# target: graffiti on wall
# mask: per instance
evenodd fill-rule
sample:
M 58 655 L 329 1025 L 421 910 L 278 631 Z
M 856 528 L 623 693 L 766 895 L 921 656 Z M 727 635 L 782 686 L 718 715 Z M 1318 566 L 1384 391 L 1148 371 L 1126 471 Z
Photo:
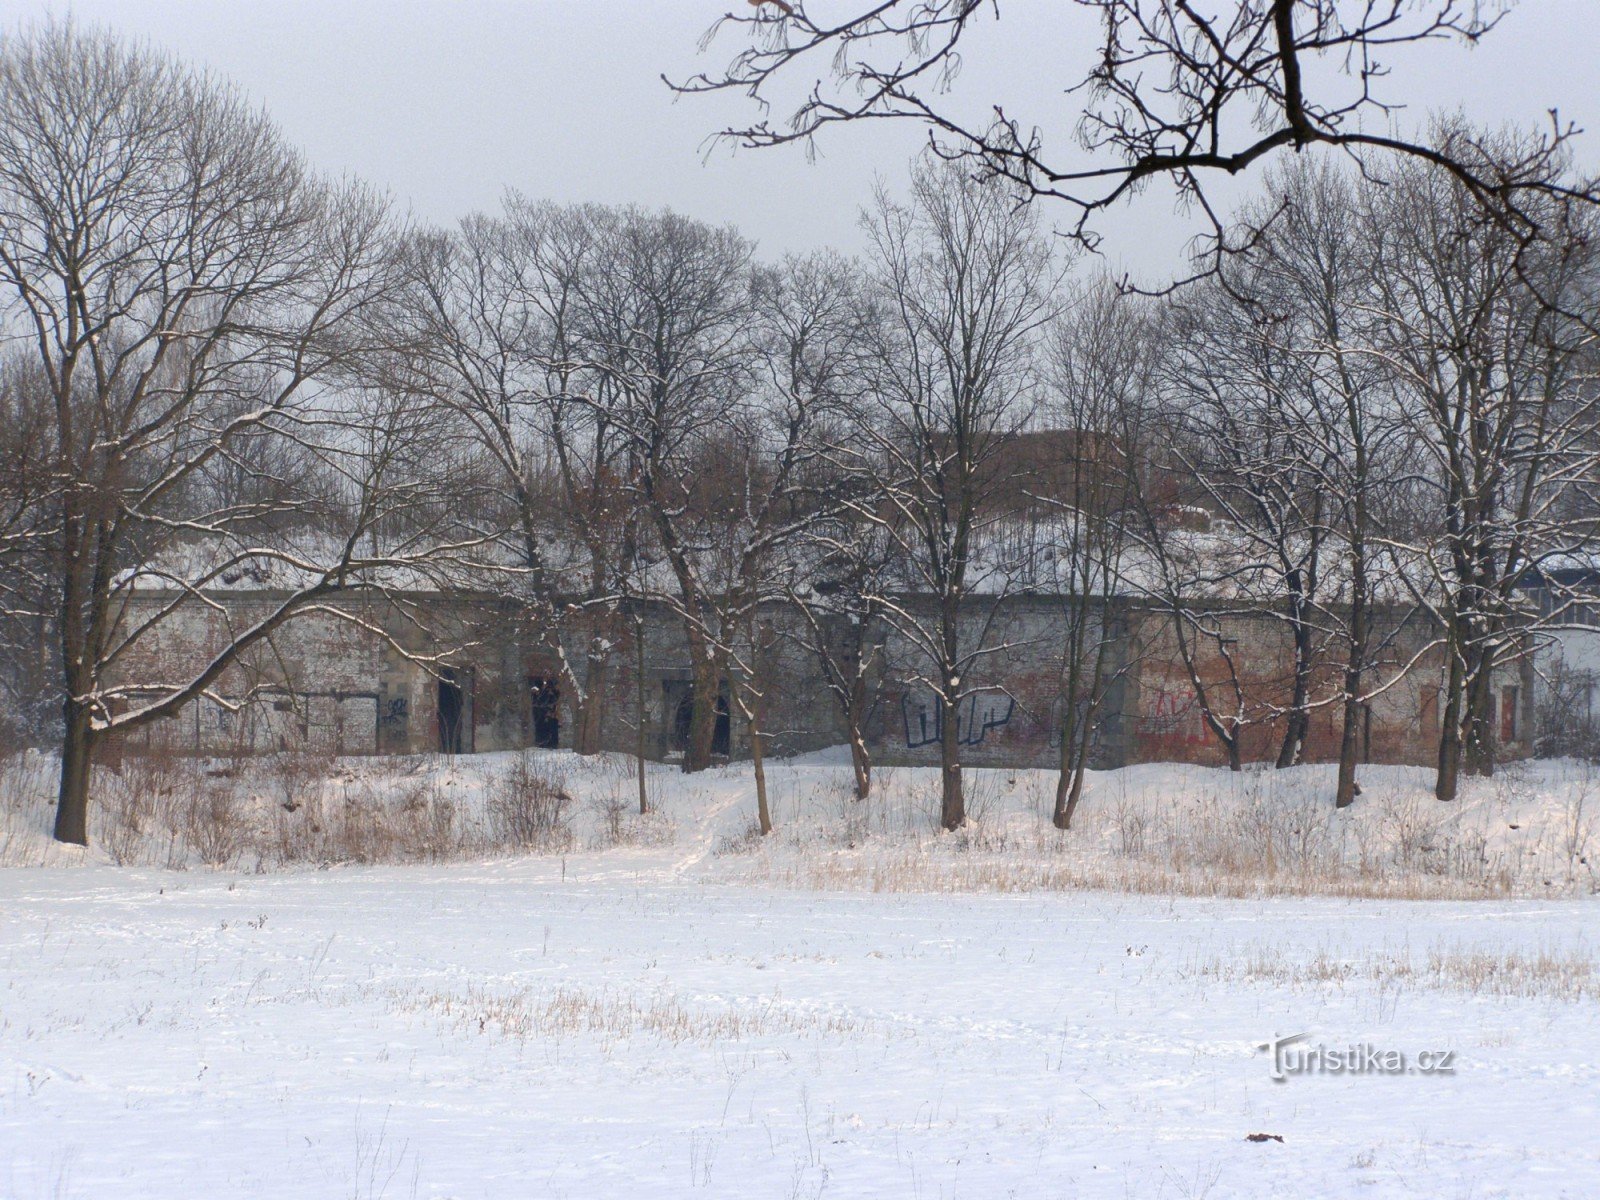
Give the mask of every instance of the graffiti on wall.
M 1013 697 L 1002 693 L 973 693 L 957 706 L 957 736 L 960 744 L 970 746 L 981 745 L 991 732 L 1005 727 L 1012 719 L 1016 706 Z M 930 698 L 924 701 L 903 694 L 901 703 L 906 748 L 913 749 L 939 744 L 943 735 L 943 708 Z
M 1175 692 L 1155 690 L 1149 708 L 1141 723 L 1145 732 L 1151 735 L 1176 738 L 1187 744 L 1201 744 L 1205 739 L 1198 703 L 1192 692 Z

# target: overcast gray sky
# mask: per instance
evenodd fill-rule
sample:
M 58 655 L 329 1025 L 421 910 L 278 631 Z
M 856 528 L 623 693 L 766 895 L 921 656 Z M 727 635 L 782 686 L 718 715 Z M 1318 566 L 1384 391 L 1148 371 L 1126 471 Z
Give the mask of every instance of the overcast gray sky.
M 737 153 L 704 145 L 709 132 L 748 115 L 749 104 L 734 96 L 675 99 L 659 79 L 723 66 L 736 46 L 728 40 L 701 56 L 697 40 L 714 18 L 743 0 L 259 0 L 33 0 L 5 6 L 13 20 L 55 12 L 142 36 L 231 78 L 273 113 L 289 137 L 325 169 L 353 173 L 388 189 L 422 219 L 443 222 L 495 204 L 507 185 L 537 197 L 665 205 L 708 220 L 735 222 L 771 253 L 826 244 L 857 249 L 856 210 L 869 199 L 875 178 L 900 179 L 924 135 L 909 124 L 834 129 L 813 163 L 797 148 Z M 1476 50 L 1438 43 L 1400 59 L 1388 93 L 1420 120 L 1430 109 L 1463 107 L 1476 120 L 1535 122 L 1552 106 L 1596 132 L 1581 143 L 1582 161 L 1600 162 L 1600 0 L 1524 0 Z M 1000 21 L 977 30 L 952 101 L 974 110 L 1001 97 L 1012 114 L 1068 131 L 1076 108 L 1060 87 L 1081 74 L 1095 33 L 1061 0 L 1002 0 Z M 1107 224 L 1110 255 L 1138 271 L 1161 271 L 1179 252 L 1186 228 L 1165 197 L 1153 195 Z

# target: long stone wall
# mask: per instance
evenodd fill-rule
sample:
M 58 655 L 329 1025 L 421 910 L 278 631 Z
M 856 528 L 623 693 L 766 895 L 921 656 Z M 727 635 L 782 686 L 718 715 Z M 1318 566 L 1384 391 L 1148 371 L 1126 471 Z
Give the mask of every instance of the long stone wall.
M 351 594 L 338 599 L 339 612 L 314 611 L 293 618 L 229 669 L 208 698 L 128 739 L 131 747 L 160 743 L 185 752 L 216 753 L 309 745 L 344 754 L 473 752 L 571 744 L 577 715 L 549 644 L 502 602 Z M 1060 756 L 1065 601 L 1029 596 L 971 602 L 963 618 L 964 645 L 984 649 L 970 663 L 956 722 L 963 763 L 976 766 L 1053 766 Z M 1224 762 L 1223 748 L 1206 724 L 1169 618 L 1124 600 L 1093 609 L 1091 638 L 1108 637 L 1108 695 L 1093 732 L 1091 765 L 1103 768 L 1144 761 Z M 645 752 L 668 760 L 680 752 L 692 683 L 684 628 L 664 606 L 647 606 L 604 630 L 602 746 L 632 753 L 643 716 Z M 1292 686 L 1292 649 L 1287 624 L 1269 617 L 1217 614 L 1227 646 L 1201 638 L 1195 667 L 1218 712 L 1243 716 L 1241 741 L 1246 762 L 1276 758 Z M 1414 615 L 1379 612 L 1375 642 L 1384 649 L 1367 680 L 1386 684 L 1362 716 L 1362 757 L 1383 762 L 1430 762 L 1437 746 L 1439 666 L 1428 629 Z M 844 741 L 845 723 L 792 609 L 773 605 L 752 623 L 763 649 L 739 657 L 756 668 L 769 753 L 784 756 Z M 926 680 L 930 667 L 914 639 L 889 629 L 865 731 L 880 763 L 933 764 L 939 761 L 942 716 Z M 221 609 L 190 602 L 139 643 L 120 670 L 129 683 L 180 680 L 218 652 L 230 633 L 269 612 L 276 596 L 230 592 L 216 597 Z M 1342 707 L 1325 701 L 1338 693 L 1342 647 L 1322 644 L 1311 686 L 1315 706 L 1302 757 L 1311 762 L 1337 757 Z M 1525 666 L 1496 678 L 1496 705 L 1505 708 L 1503 753 L 1521 755 L 1531 743 L 1534 689 Z M 748 732 L 734 711 L 725 720 L 720 747 L 735 759 L 748 754 Z M 562 644 L 569 661 L 584 665 L 589 637 L 573 633 Z M 644 672 L 637 669 L 642 629 Z

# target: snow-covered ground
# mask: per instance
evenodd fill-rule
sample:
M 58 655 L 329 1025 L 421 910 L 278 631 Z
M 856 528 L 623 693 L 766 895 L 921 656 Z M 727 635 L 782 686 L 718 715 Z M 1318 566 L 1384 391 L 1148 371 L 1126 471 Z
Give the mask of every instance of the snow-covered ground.
M 11 857 L 57 865 L 0 870 L 0 1196 L 542 1197 L 675 1196 L 806 1197 L 1597 1196 L 1600 1182 L 1600 971 L 1594 947 L 1599 909 L 1577 859 L 1560 862 L 1567 829 L 1586 830 L 1586 773 L 1541 763 L 1472 791 L 1461 807 L 1404 818 L 1423 773 L 1373 772 L 1360 818 L 1318 816 L 1319 769 L 1236 781 L 1201 769 L 1143 768 L 1098 778 L 1074 834 L 1039 829 L 1044 777 L 999 774 L 978 782 L 984 820 L 963 840 L 927 830 L 928 772 L 894 772 L 875 807 L 851 809 L 839 764 L 818 758 L 774 770 L 780 840 L 751 845 L 746 770 L 651 777 L 663 815 L 610 845 L 603 808 L 631 786 L 622 767 L 551 757 L 581 799 L 569 853 L 401 865 L 165 870 L 39 850 L 33 809 L 12 809 Z M 1260 861 L 1177 863 L 1166 844 L 1282 810 L 1304 817 L 1282 828 L 1398 865 L 1394 839 L 1410 839 L 1415 878 L 1488 898 L 1435 900 L 1284 895 L 1293 868 Z M 1450 1056 L 1450 1073 L 1302 1074 L 1277 1083 L 1263 1041 L 1306 1032 L 1308 1046 Z M 494 761 L 428 767 L 468 811 Z M 1233 879 L 1220 895 L 1159 894 L 1159 872 L 1191 869 L 1192 878 Z M 1127 868 L 1139 894 L 1076 887 Z M 1334 854 L 1326 845 L 1303 865 L 1327 873 Z M 1354 874 L 1329 877 L 1331 892 L 1357 892 Z M 1189 814 L 1161 825 L 1157 808 Z

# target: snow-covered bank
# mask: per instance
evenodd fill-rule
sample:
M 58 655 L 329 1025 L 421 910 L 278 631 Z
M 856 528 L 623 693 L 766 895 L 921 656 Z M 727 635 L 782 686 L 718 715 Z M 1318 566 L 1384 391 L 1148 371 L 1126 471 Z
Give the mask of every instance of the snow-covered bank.
M 753 788 L 747 763 L 687 776 L 664 764 L 648 769 L 651 816 L 639 817 L 633 764 L 624 757 L 532 752 L 443 758 L 349 759 L 129 760 L 99 773 L 90 852 L 62 848 L 49 840 L 53 762 L 37 755 L 0 761 L 0 864 L 27 866 L 105 863 L 185 869 L 217 867 L 254 872 L 374 863 L 473 861 L 532 853 L 561 855 L 575 871 L 597 875 L 706 880 L 821 890 L 939 892 L 1097 889 L 1191 895 L 1320 895 L 1407 898 L 1584 895 L 1600 887 L 1600 768 L 1567 760 L 1506 764 L 1493 779 L 1468 779 L 1458 803 L 1436 803 L 1424 768 L 1367 767 L 1358 804 L 1343 813 L 1331 809 L 1333 769 L 1325 765 L 1242 773 L 1168 763 L 1092 774 L 1073 831 L 1056 831 L 1048 820 L 1056 777 L 1048 771 L 968 771 L 969 827 L 952 836 L 938 830 L 938 772 L 919 768 L 881 769 L 869 799 L 854 800 L 848 767 L 836 752 L 772 764 L 768 773 L 777 833 L 765 840 L 755 835 Z
M 260 875 L 96 868 L 0 872 L 0 1194 L 9 1198 L 226 1196 L 315 1197 L 909 1197 L 1590 1196 L 1600 1193 L 1600 1037 L 1593 960 L 1594 902 L 1158 898 L 1097 893 L 975 896 L 824 895 L 674 881 L 620 853 L 584 860 L 555 858 Z M 1278 1084 L 1260 1042 L 1302 1032 L 1329 1046 L 1453 1054 L 1451 1074 L 1297 1076 Z M 1476 957 L 1502 964 L 1555 963 L 1587 989 L 1476 987 L 1471 974 L 1426 966 Z

